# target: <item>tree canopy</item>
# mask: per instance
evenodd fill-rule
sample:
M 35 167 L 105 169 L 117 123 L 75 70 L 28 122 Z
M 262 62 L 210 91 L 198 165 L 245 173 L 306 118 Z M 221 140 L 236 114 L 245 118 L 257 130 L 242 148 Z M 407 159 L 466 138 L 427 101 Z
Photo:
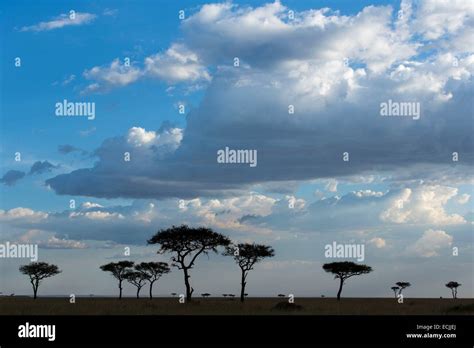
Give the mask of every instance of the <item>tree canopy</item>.
M 150 279 L 155 280 L 159 279 L 162 275 L 170 272 L 170 269 L 168 263 L 164 262 L 142 262 L 139 264 L 135 265 L 135 270 L 142 273 L 147 274 Z
M 58 266 L 53 264 L 49 264 L 45 262 L 33 262 L 27 265 L 24 265 L 19 268 L 20 272 L 24 274 L 39 280 L 56 275 L 62 272 L 58 267 Z
M 130 261 L 120 261 L 118 262 L 113 262 L 100 266 L 100 270 L 111 272 L 113 276 L 119 279 L 119 278 L 123 278 L 123 276 L 129 268 L 133 267 L 134 266 L 134 262 Z
M 259 262 L 263 259 L 269 257 L 273 257 L 275 253 L 272 247 L 266 245 L 256 244 L 242 243 L 238 243 L 240 244 L 229 246 L 227 247 L 224 255 L 228 256 L 232 256 L 236 262 L 242 270 L 248 271 L 252 270 L 254 265 Z
M 335 274 L 335 278 L 347 279 L 353 276 L 358 275 L 370 273 L 373 269 L 371 267 L 366 265 L 353 263 L 354 262 L 343 261 L 345 262 L 336 262 L 325 264 L 323 265 L 323 269 L 327 272 Z
M 159 253 L 171 252 L 175 252 L 185 257 L 194 252 L 206 254 L 210 252 L 218 252 L 217 248 L 220 246 L 226 246 L 230 244 L 230 240 L 225 236 L 216 232 L 209 228 L 203 227 L 192 228 L 186 225 L 174 226 L 174 224 L 171 228 L 159 230 L 152 238 L 148 240 L 148 244 L 159 244 L 160 246 Z M 178 258 L 172 257 L 173 262 L 179 262 Z
M 396 285 L 400 288 L 399 291 L 399 296 L 402 293 L 403 289 L 404 289 L 411 286 L 411 283 L 409 282 L 400 281 L 402 282 L 397 282 Z

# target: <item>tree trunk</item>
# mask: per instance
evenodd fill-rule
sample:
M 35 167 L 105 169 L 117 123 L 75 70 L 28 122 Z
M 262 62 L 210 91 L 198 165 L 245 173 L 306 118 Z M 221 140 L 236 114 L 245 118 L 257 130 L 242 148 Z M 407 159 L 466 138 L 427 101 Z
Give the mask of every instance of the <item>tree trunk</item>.
M 120 279 L 119 284 L 119 299 L 122 299 L 122 282 Z
M 187 268 L 183 268 L 185 284 L 186 288 L 186 301 L 191 301 L 192 297 L 192 293 L 193 291 L 190 284 L 189 280 L 190 276 L 188 274 L 188 270 Z
M 246 284 L 245 279 L 246 279 L 245 272 L 246 271 L 242 270 L 241 283 L 241 288 L 240 301 L 243 302 L 244 302 L 245 298 L 245 288 Z
M 455 288 L 454 297 L 456 300 L 457 298 L 457 288 Z
M 39 285 L 39 281 L 37 279 L 34 283 L 32 280 L 31 284 L 32 283 L 34 294 L 34 299 L 37 299 L 37 293 Z
M 151 299 L 153 298 L 152 295 L 153 282 L 151 281 L 150 280 L 149 294 L 149 298 Z
M 38 290 L 37 286 L 33 286 L 34 295 L 34 299 L 37 299 L 37 290 Z
M 136 298 L 139 299 L 139 295 L 141 288 L 142 287 L 137 287 L 137 291 Z
M 342 290 L 344 280 L 341 277 L 340 280 L 340 284 L 339 289 L 337 295 L 337 299 L 339 302 L 340 298 L 340 297 Z

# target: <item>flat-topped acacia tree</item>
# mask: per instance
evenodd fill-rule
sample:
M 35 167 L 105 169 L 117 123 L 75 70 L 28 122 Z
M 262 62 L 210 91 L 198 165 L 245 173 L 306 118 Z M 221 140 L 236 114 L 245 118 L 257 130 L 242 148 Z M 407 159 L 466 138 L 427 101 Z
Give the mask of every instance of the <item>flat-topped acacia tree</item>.
M 398 286 L 394 286 L 390 288 L 392 289 L 391 290 L 394 292 L 395 298 L 397 298 L 397 293 L 400 288 Z
M 161 246 L 157 253 L 173 253 L 171 260 L 174 267 L 183 270 L 186 290 L 186 300 L 191 301 L 194 289 L 191 287 L 190 280 L 189 270 L 192 269 L 198 256 L 202 254 L 209 254 L 209 252 L 213 252 L 217 253 L 219 247 L 227 247 L 230 243 L 229 238 L 206 227 L 201 227 L 193 228 L 186 225 L 176 226 L 173 225 L 171 228 L 163 229 L 157 232 L 152 238 L 148 240 L 148 244 L 158 244 Z
M 20 272 L 24 274 L 29 276 L 33 289 L 34 295 L 34 299 L 37 299 L 37 294 L 38 288 L 42 280 L 49 277 L 56 275 L 62 272 L 57 266 L 53 264 L 49 264 L 45 262 L 32 262 L 27 265 L 23 265 L 19 268 Z
M 274 250 L 269 246 L 258 244 L 242 243 L 238 243 L 240 244 L 229 246 L 227 247 L 224 255 L 233 257 L 235 261 L 241 269 L 241 286 L 240 301 L 244 303 L 245 297 L 245 293 L 246 281 L 249 271 L 253 270 L 253 266 L 265 258 L 272 257 L 274 256 Z
M 343 261 L 345 262 L 336 262 L 325 264 L 323 265 L 323 269 L 327 272 L 335 274 L 335 279 L 340 279 L 340 283 L 339 288 L 337 295 L 337 299 L 339 302 L 341 294 L 343 285 L 345 281 L 349 278 L 353 276 L 370 273 L 373 269 L 371 267 L 366 265 L 353 263 L 354 262 Z
M 451 289 L 452 293 L 453 299 L 457 299 L 457 288 L 462 285 L 461 284 L 455 281 L 451 281 L 444 285 L 447 287 Z
M 134 262 L 130 261 L 120 261 L 118 262 L 113 262 L 100 266 L 100 269 L 107 272 L 111 272 L 112 275 L 118 280 L 119 294 L 119 299 L 123 298 L 122 297 L 122 284 L 125 279 L 126 274 L 130 271 L 134 264 Z
M 169 265 L 165 262 L 142 262 L 142 263 L 135 265 L 135 270 L 145 275 L 146 279 L 149 283 L 149 297 L 151 300 L 153 296 L 152 294 L 153 286 L 154 282 L 158 280 L 162 275 L 170 272 Z
M 146 274 L 142 272 L 135 271 L 129 270 L 124 275 L 124 279 L 126 280 L 137 288 L 136 298 L 139 299 L 139 294 L 141 289 L 145 284 L 148 279 L 149 281 L 149 276 Z

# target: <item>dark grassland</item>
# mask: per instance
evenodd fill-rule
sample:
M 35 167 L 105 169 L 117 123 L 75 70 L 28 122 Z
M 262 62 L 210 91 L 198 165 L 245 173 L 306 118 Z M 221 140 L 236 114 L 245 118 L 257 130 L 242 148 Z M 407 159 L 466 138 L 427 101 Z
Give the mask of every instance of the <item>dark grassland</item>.
M 243 304 L 237 299 L 232 300 L 220 298 L 196 298 L 190 303 L 180 304 L 177 297 L 148 299 L 123 298 L 123 299 L 93 297 L 85 298 L 78 297 L 75 304 L 69 303 L 69 298 L 39 298 L 35 300 L 28 297 L 0 297 L 0 315 L 194 315 L 289 315 L 293 314 L 304 315 L 474 315 L 474 299 L 437 299 L 405 298 L 403 304 L 399 304 L 395 298 L 343 298 L 339 302 L 334 298 L 295 298 L 295 305 L 291 305 L 279 298 L 249 298 Z

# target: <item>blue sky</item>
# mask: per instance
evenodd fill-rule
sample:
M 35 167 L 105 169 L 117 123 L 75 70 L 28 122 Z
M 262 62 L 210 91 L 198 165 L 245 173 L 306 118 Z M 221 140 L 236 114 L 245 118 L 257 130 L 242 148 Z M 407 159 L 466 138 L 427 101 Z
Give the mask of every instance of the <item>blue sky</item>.
M 326 243 L 363 243 L 366 247 L 366 262 L 378 270 L 346 291 L 352 296 L 390 296 L 391 282 L 416 279 L 413 296 L 441 297 L 444 281 L 456 280 L 464 284 L 459 296 L 472 296 L 472 223 L 473 219 L 472 190 L 473 140 L 472 136 L 473 6 L 462 2 L 448 5 L 433 1 L 403 1 L 235 1 L 231 2 L 115 1 L 91 2 L 25 1 L 5 2 L 0 6 L 2 41 L 1 54 L 0 241 L 38 243 L 41 258 L 59 264 L 65 271 L 43 293 L 115 293 L 114 284 L 97 269 L 100 264 L 119 258 L 125 246 L 133 246 L 132 260 L 158 259 L 145 242 L 156 230 L 176 224 L 207 225 L 237 241 L 263 242 L 275 246 L 276 258 L 261 265 L 251 291 L 258 295 L 269 295 L 266 284 L 307 296 L 331 293 L 335 284 L 321 269 Z M 208 292 L 230 290 L 233 285 L 231 261 L 217 255 L 214 263 L 203 260 L 196 268 L 193 280 Z M 225 147 L 258 151 L 258 166 L 217 164 L 216 151 Z M 380 116 L 379 105 L 389 100 L 421 104 L 421 118 Z M 63 101 L 96 103 L 96 118 L 55 116 L 55 104 Z M 29 292 L 28 283 L 17 272 L 21 260 L 1 260 L 2 272 L 7 280 L 5 292 Z M 177 269 L 164 288 L 171 292 L 182 287 Z M 455 278 L 435 281 L 428 271 L 443 268 Z M 94 280 L 90 290 L 72 280 L 79 276 Z M 213 270 L 220 278 L 197 279 Z M 132 162 L 123 162 L 123 152 L 131 152 Z M 342 161 L 343 152 L 350 153 L 350 161 Z M 459 256 L 453 256 L 453 246 L 461 249 Z M 78 17 L 72 21 L 68 16 L 72 9 Z M 295 114 L 288 115 L 288 105 L 295 107 Z M 179 113 L 178 105 L 185 105 L 185 115 Z M 14 67 L 16 57 L 21 59 L 21 67 Z M 240 58 L 240 67 L 234 67 L 234 58 Z M 16 152 L 21 152 L 21 161 L 15 161 Z M 70 209 L 70 200 L 75 200 L 76 208 Z M 420 273 L 414 265 L 428 270 Z M 184 10 L 184 21 L 177 15 Z M 453 151 L 460 159 L 453 162 Z

